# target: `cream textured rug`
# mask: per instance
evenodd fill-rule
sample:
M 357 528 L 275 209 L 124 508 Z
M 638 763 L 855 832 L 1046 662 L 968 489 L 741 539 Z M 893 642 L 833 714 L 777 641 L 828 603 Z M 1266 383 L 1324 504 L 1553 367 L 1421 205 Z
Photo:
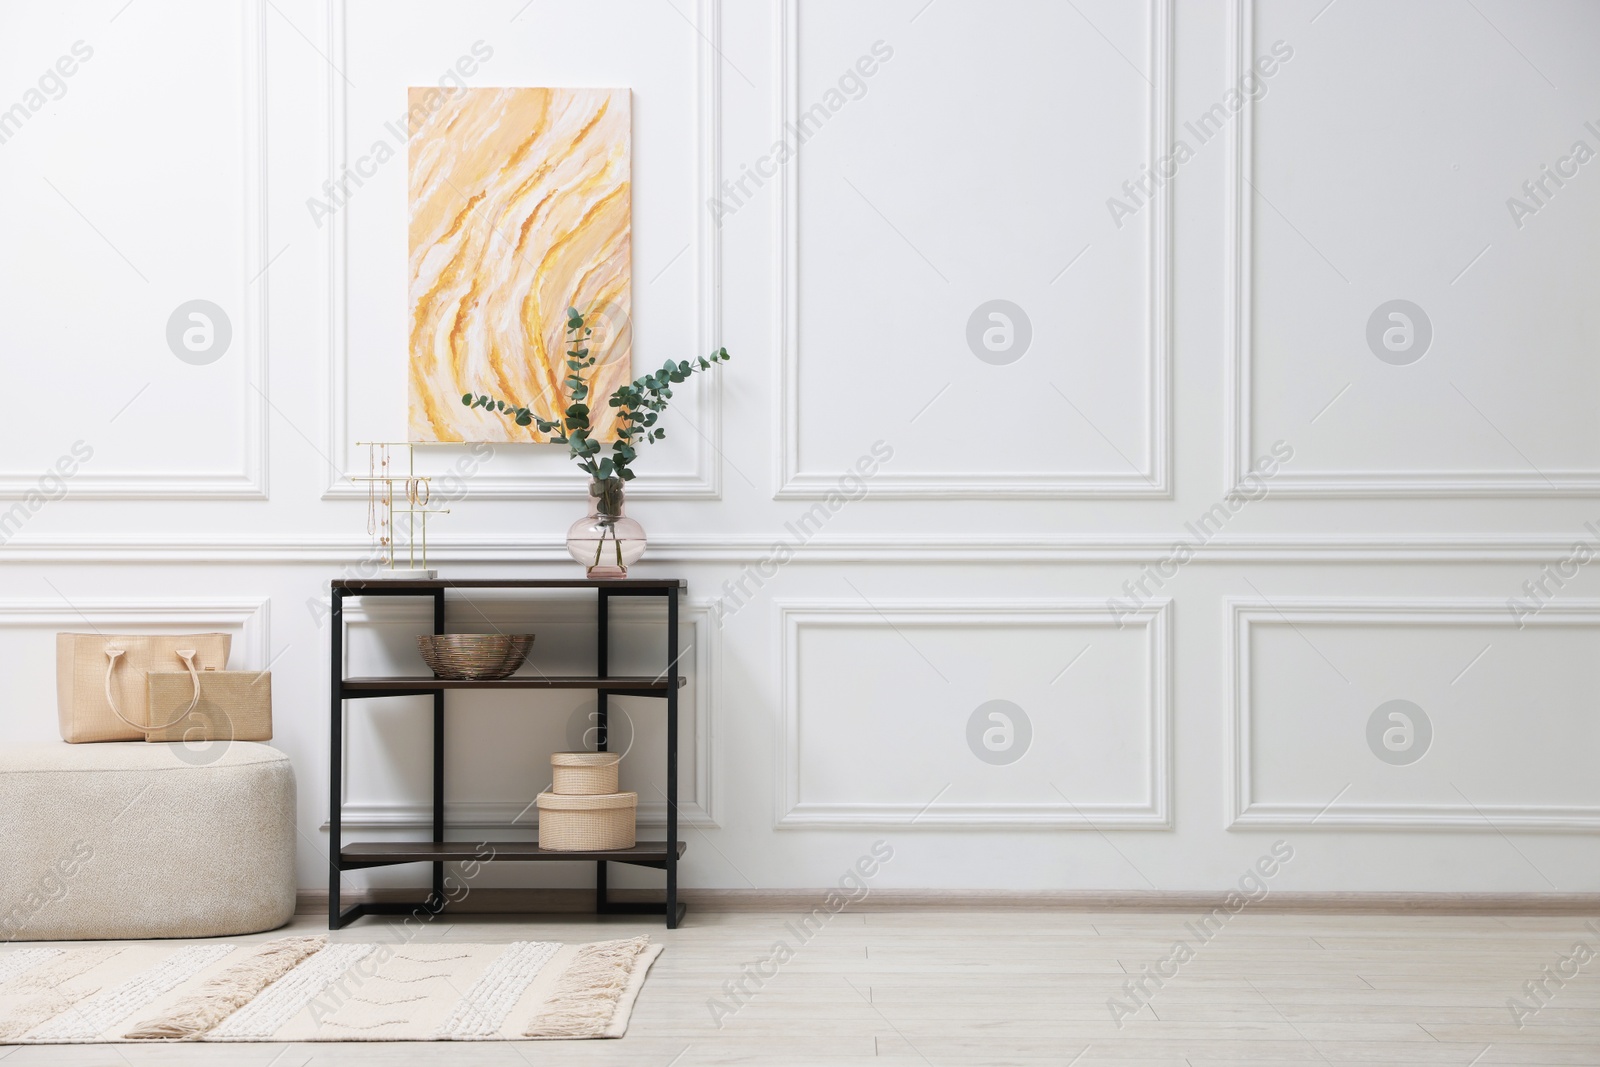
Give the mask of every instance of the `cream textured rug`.
M 650 966 L 663 948 L 645 937 L 577 945 L 543 942 L 499 944 L 331 943 L 324 937 L 299 937 L 247 944 L 205 943 L 182 946 L 142 943 L 52 947 L 14 947 L 0 953 L 0 1044 L 192 1041 L 244 1042 L 513 1040 L 622 1037 Z

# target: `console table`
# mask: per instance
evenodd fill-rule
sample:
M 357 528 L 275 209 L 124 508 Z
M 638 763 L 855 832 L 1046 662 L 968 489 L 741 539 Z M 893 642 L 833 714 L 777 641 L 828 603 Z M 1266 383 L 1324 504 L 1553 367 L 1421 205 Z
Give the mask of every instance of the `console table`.
M 677 866 L 686 844 L 678 838 L 678 690 L 687 682 L 678 671 L 679 594 L 688 584 L 680 579 L 373 580 L 337 579 L 331 584 L 329 929 L 338 929 L 365 915 L 411 914 L 420 909 L 436 914 L 444 908 L 444 863 L 482 859 L 477 850 L 489 844 L 495 861 L 591 861 L 596 863 L 596 912 L 606 914 L 663 914 L 667 928 L 676 928 L 686 909 L 677 900 Z M 667 720 L 666 841 L 638 841 L 633 848 L 590 852 L 547 851 L 527 841 L 446 842 L 444 812 L 444 720 L 447 690 L 594 690 L 597 695 L 597 750 L 606 751 L 608 740 L 608 698 L 614 694 L 665 699 Z M 597 592 L 597 670 L 594 676 L 519 675 L 500 680 L 454 680 L 423 676 L 385 677 L 344 677 L 344 602 L 349 597 L 424 597 L 433 600 L 433 633 L 444 633 L 447 592 L 482 589 L 568 590 L 589 588 Z M 432 835 L 429 841 L 344 844 L 342 828 L 343 713 L 347 699 L 431 695 L 433 720 Z M 615 597 L 663 597 L 666 602 L 666 669 L 657 677 L 612 677 L 609 672 L 609 601 Z M 420 862 L 433 864 L 432 896 L 424 903 L 362 902 L 341 911 L 340 878 L 343 871 Z M 607 862 L 618 862 L 664 870 L 666 887 L 664 903 L 610 901 L 607 892 Z

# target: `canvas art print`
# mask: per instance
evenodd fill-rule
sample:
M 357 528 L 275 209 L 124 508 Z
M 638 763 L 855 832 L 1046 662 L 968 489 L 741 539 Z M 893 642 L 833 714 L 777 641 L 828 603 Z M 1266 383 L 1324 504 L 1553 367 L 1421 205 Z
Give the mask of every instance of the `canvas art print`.
M 565 308 L 576 305 L 596 330 L 589 349 L 597 358 L 591 395 L 604 397 L 631 378 L 631 101 L 629 89 L 475 88 L 442 94 L 438 88 L 409 89 L 413 116 L 427 115 L 409 143 L 409 348 L 409 439 L 422 442 L 545 441 L 550 435 L 461 403 L 462 394 L 481 392 L 520 399 L 530 407 L 554 411 L 565 407 Z M 592 415 L 598 439 L 615 437 L 615 413 L 603 406 Z

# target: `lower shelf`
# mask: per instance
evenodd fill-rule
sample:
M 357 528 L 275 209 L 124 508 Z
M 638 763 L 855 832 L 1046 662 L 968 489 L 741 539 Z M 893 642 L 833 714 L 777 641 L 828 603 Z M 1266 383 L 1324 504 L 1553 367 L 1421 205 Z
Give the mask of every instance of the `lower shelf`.
M 448 910 L 448 905 L 438 905 L 428 902 L 409 903 L 389 901 L 359 903 L 335 915 L 330 915 L 329 928 L 333 930 L 341 929 L 358 919 L 368 916 L 405 916 L 415 918 L 438 915 Z M 667 915 L 666 928 L 676 929 L 686 915 L 686 905 L 678 902 L 669 912 L 665 902 L 606 902 L 597 907 L 597 915 Z
M 611 861 L 643 865 L 665 864 L 669 854 L 666 841 L 639 841 L 632 848 L 583 852 L 546 850 L 529 841 L 494 841 L 486 842 L 454 841 L 439 843 L 431 842 L 373 842 L 344 845 L 339 854 L 339 867 L 343 870 L 417 862 L 562 861 Z M 675 852 L 681 858 L 687 845 L 679 840 Z

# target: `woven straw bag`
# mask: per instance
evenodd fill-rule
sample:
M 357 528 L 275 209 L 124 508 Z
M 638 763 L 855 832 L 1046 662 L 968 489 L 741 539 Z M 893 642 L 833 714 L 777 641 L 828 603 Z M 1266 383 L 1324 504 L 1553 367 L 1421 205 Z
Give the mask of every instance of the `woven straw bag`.
M 154 742 L 266 741 L 272 739 L 272 692 L 270 671 L 220 671 L 207 668 L 198 674 L 198 699 L 191 692 L 191 676 L 185 671 L 151 671 L 146 675 L 149 716 L 152 722 L 170 722 L 166 727 L 153 727 L 146 731 L 145 740 Z
M 638 793 L 631 792 L 596 795 L 565 795 L 543 792 L 536 797 L 539 812 L 538 843 L 541 849 L 553 851 L 588 851 L 632 848 L 636 842 L 636 813 Z
M 182 720 L 199 700 L 199 671 L 225 669 L 231 649 L 231 635 L 221 633 L 190 635 L 115 635 L 62 633 L 57 635 L 57 676 L 59 729 L 63 740 L 73 743 L 108 741 L 144 740 L 149 728 L 165 729 L 174 723 L 149 719 L 146 674 L 153 670 L 184 670 L 191 680 L 191 702 L 173 721 Z
M 618 767 L 621 757 L 617 752 L 555 752 L 551 757 L 553 780 L 551 792 L 564 795 L 614 794 L 618 792 Z

